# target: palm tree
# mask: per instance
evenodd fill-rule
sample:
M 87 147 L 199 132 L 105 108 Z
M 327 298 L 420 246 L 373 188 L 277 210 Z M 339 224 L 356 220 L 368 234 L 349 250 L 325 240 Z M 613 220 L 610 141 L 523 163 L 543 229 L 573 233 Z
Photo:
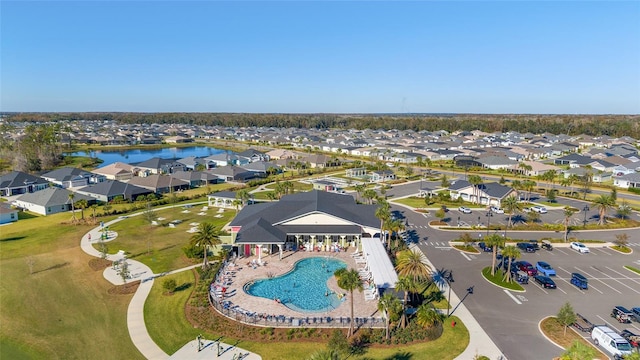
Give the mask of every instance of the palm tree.
M 373 204 L 373 198 L 374 200 L 377 196 L 377 194 L 375 190 L 371 189 L 366 189 L 363 193 L 362 197 L 368 200 L 369 204 Z
M 357 201 L 359 197 L 362 196 L 365 189 L 366 188 L 364 184 L 358 184 L 354 187 L 357 194 L 356 199 Z
M 417 282 L 423 282 L 430 279 L 432 274 L 432 268 L 426 263 L 426 259 L 423 253 L 418 250 L 404 250 L 399 252 L 397 256 L 396 270 L 399 276 L 406 276 L 410 277 Z
M 508 222 L 507 227 L 512 227 L 512 218 L 513 214 L 518 212 L 522 210 L 522 205 L 518 200 L 516 196 L 508 196 L 508 197 L 504 199 L 501 203 L 505 211 L 508 215 Z
M 519 168 L 522 169 L 522 173 L 525 174 L 526 171 L 530 171 L 532 170 L 532 166 L 523 162 L 520 162 L 518 165 Z
M 68 200 L 70 201 L 72 210 L 72 219 L 75 223 L 76 220 L 75 211 L 75 206 L 74 202 L 75 194 L 71 192 L 68 195 Z
M 615 205 L 615 201 L 609 194 L 603 194 L 593 200 L 594 205 L 598 208 L 599 214 L 599 220 L 598 224 L 603 226 L 606 215 L 606 212 Z
M 239 190 L 236 194 L 236 199 L 241 201 L 241 205 L 243 208 L 247 203 L 251 196 L 247 190 L 245 189 L 241 190 Z
M 94 203 L 90 207 L 92 210 L 93 216 L 92 214 L 93 218 L 94 224 L 97 218 L 96 214 L 98 206 L 98 205 Z
M 492 261 L 491 276 L 495 275 L 496 261 L 498 247 L 504 246 L 506 239 L 499 235 L 494 233 L 489 235 L 490 236 L 485 237 L 485 241 L 486 245 L 492 247 L 493 251 L 492 252 Z
M 584 344 L 577 340 L 575 340 L 569 348 L 561 355 L 560 360 L 575 360 L 592 359 L 597 356 L 596 352 L 591 345 Z
M 503 248 L 502 253 L 503 257 L 508 259 L 508 265 L 507 270 L 505 274 L 505 281 L 510 282 L 511 280 L 511 265 L 513 260 L 517 260 L 521 257 L 521 253 L 519 249 L 515 246 L 511 245 L 508 245 Z
M 354 298 L 353 294 L 354 290 L 363 291 L 363 286 L 360 280 L 358 271 L 354 269 L 347 270 L 346 268 L 341 268 L 333 272 L 337 279 L 337 285 L 342 289 L 346 290 L 350 292 L 350 323 L 347 337 L 351 337 L 353 335 L 354 329 L 353 321 L 354 317 Z
M 386 339 L 390 339 L 390 323 L 393 318 L 397 319 L 398 312 L 402 310 L 402 305 L 399 299 L 390 292 L 385 292 L 378 302 L 378 310 L 384 313 L 385 319 L 386 335 Z
M 390 206 L 388 202 L 381 202 L 375 212 L 375 216 L 380 220 L 380 241 L 386 241 L 385 231 L 385 224 L 391 217 Z
M 399 235 L 405 228 L 404 222 L 400 219 L 392 219 L 388 221 L 387 225 L 387 229 L 393 234 L 395 233 L 395 247 L 397 250 L 398 244 L 398 240 L 400 237 Z M 390 238 L 389 240 L 388 246 L 390 249 Z
M 421 326 L 426 328 L 435 326 L 442 323 L 444 321 L 445 315 L 438 312 L 434 307 L 429 304 L 425 302 L 418 307 L 416 314 L 416 323 Z
M 407 323 L 406 318 L 406 314 L 404 310 L 406 308 L 408 301 L 408 294 L 416 289 L 416 284 L 414 280 L 410 277 L 406 276 L 399 276 L 396 285 L 396 291 L 404 291 L 403 312 L 400 320 L 402 328 L 405 328 Z
M 471 175 L 468 177 L 468 181 L 472 186 L 473 184 L 473 191 L 475 198 L 475 203 L 478 204 L 480 203 L 479 194 L 479 185 L 482 184 L 482 178 L 478 175 Z
M 204 247 L 204 255 L 203 268 L 206 268 L 208 265 L 207 256 L 208 248 L 221 243 L 218 232 L 215 228 L 214 223 L 205 222 L 198 225 L 198 230 L 191 238 L 191 244 L 194 246 L 200 246 Z
M 531 197 L 531 193 L 535 188 L 537 184 L 534 181 L 530 180 L 525 180 L 522 184 L 524 190 L 527 191 L 527 202 L 529 202 Z
M 88 203 L 86 199 L 82 199 L 78 201 L 77 200 L 76 204 L 81 210 L 81 219 L 84 220 L 84 209 L 88 207 Z
M 570 207 L 565 207 L 563 211 L 564 217 L 564 222 L 563 220 L 564 226 L 564 242 L 568 242 L 568 238 L 569 222 L 571 217 L 576 211 L 576 210 Z

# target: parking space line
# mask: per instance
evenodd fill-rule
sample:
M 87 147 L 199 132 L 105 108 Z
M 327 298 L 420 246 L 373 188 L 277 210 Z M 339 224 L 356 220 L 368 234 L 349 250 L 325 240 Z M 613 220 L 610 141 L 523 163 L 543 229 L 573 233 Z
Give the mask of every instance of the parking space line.
M 564 255 L 568 255 L 568 253 L 561 250 L 557 248 L 555 250 L 564 254 Z
M 616 327 L 600 316 L 599 315 L 595 315 L 599 318 L 611 328 L 618 332 L 619 333 L 622 331 L 620 330 Z
M 619 280 L 615 278 L 611 277 L 610 278 L 610 279 L 615 281 L 626 287 L 639 294 L 640 294 L 640 291 L 636 290 L 636 289 L 629 286 L 623 283 Z M 605 273 L 593 266 L 590 267 L 593 268 L 593 269 L 599 271 L 604 274 Z
M 600 248 L 595 248 L 593 249 L 601 252 L 607 255 L 612 256 L 612 254 Z
M 565 282 L 570 285 L 571 288 L 575 289 L 584 295 L 586 294 L 585 292 L 580 289 L 576 287 L 567 280 L 563 278 L 558 277 L 556 278 Z M 567 294 L 568 293 L 562 290 L 563 289 L 557 288 L 560 290 L 565 294 Z
M 523 304 L 521 303 L 523 302 L 521 302 L 512 294 L 511 293 L 511 292 L 505 289 L 506 290 L 503 290 L 511 299 L 519 305 Z
M 617 293 L 621 294 L 623 293 L 607 284 L 603 281 L 598 278 L 597 278 L 583 270 L 577 267 L 575 267 L 576 269 L 585 274 L 591 278 L 599 281 L 606 286 L 617 292 Z
M 589 289 L 591 289 L 595 290 L 601 294 L 603 294 L 603 292 L 598 289 L 591 284 L 588 285 Z
M 536 283 L 535 284 L 535 279 L 534 281 L 534 286 L 539 289 L 542 290 L 545 294 L 549 294 L 544 288 Z
M 640 330 L 640 327 L 636 326 L 636 325 L 632 323 L 630 324 L 626 324 L 630 326 L 631 326 L 636 329 L 639 330 Z
M 471 261 L 471 259 L 463 252 L 458 252 L 469 261 Z
M 640 284 L 640 281 L 638 281 L 633 278 L 626 276 L 626 275 L 619 272 L 607 266 L 606 267 L 606 268 L 613 272 L 622 276 L 638 284 Z
M 565 272 L 570 275 L 571 273 L 571 272 L 561 267 L 556 267 L 559 269 Z

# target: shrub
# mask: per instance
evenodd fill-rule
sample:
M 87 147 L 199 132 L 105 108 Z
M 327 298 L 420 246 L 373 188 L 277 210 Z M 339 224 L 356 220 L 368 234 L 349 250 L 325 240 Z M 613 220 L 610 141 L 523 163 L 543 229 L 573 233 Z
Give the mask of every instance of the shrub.
M 172 293 L 174 292 L 177 286 L 175 279 L 167 279 L 163 281 L 163 288 L 168 291 L 166 292 Z

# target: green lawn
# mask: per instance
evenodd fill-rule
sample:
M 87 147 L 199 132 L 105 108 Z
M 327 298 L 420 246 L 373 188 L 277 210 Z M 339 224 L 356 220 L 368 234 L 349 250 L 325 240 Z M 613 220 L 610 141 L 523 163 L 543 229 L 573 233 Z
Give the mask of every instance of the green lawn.
M 640 274 L 640 269 L 630 266 L 623 266 L 627 269 L 636 273 Z
M 104 280 L 101 271 L 94 271 L 88 266 L 89 256 L 83 253 L 79 246 L 79 240 L 90 226 L 64 225 L 60 222 L 69 220 L 69 213 L 21 220 L 17 223 L 2 227 L 0 241 L 0 344 L 2 359 L 26 359 L 30 358 L 53 359 L 110 359 L 114 358 L 141 359 L 141 355 L 130 341 L 126 325 L 126 310 L 132 295 L 111 295 L 107 292 L 112 286 Z M 32 260 L 33 274 L 29 269 L 28 260 Z
M 524 291 L 524 289 L 521 285 L 516 282 L 507 282 L 503 281 L 503 272 L 498 270 L 494 276 L 492 276 L 490 271 L 491 267 L 487 267 L 482 270 L 483 277 L 495 285 L 499 286 L 513 290 L 520 291 Z
M 109 230 L 118 232 L 118 237 L 114 240 L 107 243 L 110 253 L 114 253 L 120 250 L 126 251 L 131 259 L 140 261 L 148 265 L 156 274 L 194 264 L 198 262 L 188 258 L 184 254 L 182 248 L 189 243 L 192 233 L 187 232 L 191 227 L 190 222 L 212 222 L 217 228 L 221 228 L 235 216 L 235 211 L 228 209 L 221 213 L 222 217 L 218 218 L 213 216 L 218 214 L 216 208 L 210 208 L 205 216 L 198 215 L 203 205 L 196 205 L 189 209 L 190 213 L 183 213 L 184 208 L 180 206 L 156 211 L 157 217 L 162 217 L 166 219 L 157 222 L 161 225 L 156 226 L 151 225 L 142 215 L 133 217 L 112 225 Z M 182 223 L 178 224 L 173 228 L 162 225 L 174 220 L 182 220 Z

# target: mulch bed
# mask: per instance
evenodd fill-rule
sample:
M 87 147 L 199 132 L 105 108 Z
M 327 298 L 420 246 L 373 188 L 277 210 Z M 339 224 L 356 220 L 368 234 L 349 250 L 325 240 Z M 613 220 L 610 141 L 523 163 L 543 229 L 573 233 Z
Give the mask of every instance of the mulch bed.
M 122 295 L 131 294 L 135 293 L 140 284 L 140 281 L 137 281 L 133 282 L 121 285 L 115 286 L 109 289 L 108 292 L 111 295 Z
M 89 261 L 89 265 L 92 270 L 95 271 L 99 271 L 103 270 L 108 267 L 112 264 L 112 262 L 108 260 L 99 258 L 94 258 Z

